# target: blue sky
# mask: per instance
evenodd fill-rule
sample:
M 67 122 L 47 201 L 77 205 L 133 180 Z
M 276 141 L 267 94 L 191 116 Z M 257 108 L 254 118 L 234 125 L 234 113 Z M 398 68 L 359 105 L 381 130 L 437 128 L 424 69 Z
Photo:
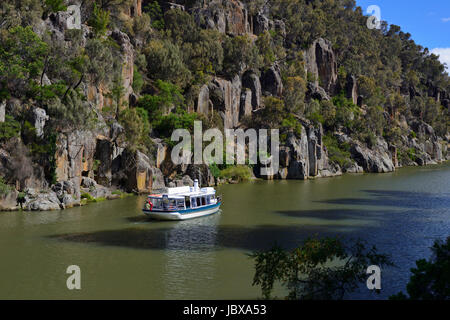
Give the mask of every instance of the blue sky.
M 419 0 L 356 0 L 357 5 L 362 7 L 364 14 L 370 5 L 377 5 L 381 11 L 381 19 L 386 21 L 390 24 L 395 24 L 400 26 L 404 32 L 409 32 L 416 43 L 428 48 L 433 52 L 441 56 L 441 61 L 445 63 L 450 67 L 450 0 L 429 0 L 427 1 Z

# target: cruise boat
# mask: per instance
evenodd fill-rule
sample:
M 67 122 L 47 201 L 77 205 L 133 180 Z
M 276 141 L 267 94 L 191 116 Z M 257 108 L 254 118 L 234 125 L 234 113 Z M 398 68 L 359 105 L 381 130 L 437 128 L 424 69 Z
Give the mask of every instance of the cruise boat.
M 216 191 L 213 187 L 201 188 L 199 186 L 198 180 L 196 179 L 193 187 L 188 186 L 173 188 L 168 188 L 166 193 L 154 194 L 149 195 L 142 211 L 149 217 L 160 220 L 183 220 L 195 218 L 213 214 L 218 212 L 221 204 L 222 203 L 221 198 L 216 196 Z

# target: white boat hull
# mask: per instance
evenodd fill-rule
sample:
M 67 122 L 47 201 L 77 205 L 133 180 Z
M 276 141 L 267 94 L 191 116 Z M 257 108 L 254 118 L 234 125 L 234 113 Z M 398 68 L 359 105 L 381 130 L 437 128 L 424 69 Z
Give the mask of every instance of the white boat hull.
M 154 211 L 150 211 L 144 210 L 144 213 L 149 217 L 153 219 L 160 220 L 180 221 L 185 220 L 192 219 L 213 214 L 217 213 L 220 208 L 220 204 L 218 205 L 204 210 L 200 210 L 186 213 L 178 212 L 170 212 Z

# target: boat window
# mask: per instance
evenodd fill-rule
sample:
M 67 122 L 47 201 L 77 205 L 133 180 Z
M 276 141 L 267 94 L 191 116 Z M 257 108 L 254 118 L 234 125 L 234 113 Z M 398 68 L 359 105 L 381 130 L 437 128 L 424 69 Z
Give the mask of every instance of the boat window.
M 192 208 L 198 207 L 197 206 L 196 198 L 192 197 L 194 198 L 191 198 L 191 204 Z
M 206 205 L 206 199 L 207 198 L 203 197 L 200 199 L 202 200 L 202 204 L 203 206 Z
M 201 207 L 201 202 L 200 197 L 197 197 L 196 200 L 198 208 L 200 205 Z
M 178 199 L 177 202 L 177 208 L 182 209 L 184 209 L 184 200 L 180 199 Z
M 185 197 L 186 207 L 186 208 L 190 208 L 191 206 L 191 201 L 190 197 Z
M 207 201 L 206 199 L 208 205 L 209 204 L 211 203 L 211 196 L 207 196 Z
M 153 209 L 162 209 L 162 199 L 160 198 L 152 198 L 148 199 L 153 203 Z

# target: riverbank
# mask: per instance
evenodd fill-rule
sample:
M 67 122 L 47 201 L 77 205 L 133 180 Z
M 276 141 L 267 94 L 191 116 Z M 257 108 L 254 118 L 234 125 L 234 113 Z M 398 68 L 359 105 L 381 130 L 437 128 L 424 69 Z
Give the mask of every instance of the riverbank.
M 127 193 L 117 189 L 104 187 L 99 185 L 92 179 L 87 178 L 83 180 L 80 199 L 77 199 L 69 194 L 71 188 L 67 184 L 61 183 L 56 185 L 50 190 L 42 190 L 39 192 L 33 189 L 28 189 L 25 195 L 21 194 L 17 191 L 12 193 L 0 201 L 0 212 L 23 211 L 46 211 L 63 210 L 72 208 L 85 206 L 92 203 L 121 199 L 133 195 L 146 194 L 144 193 Z M 236 170 L 236 174 L 230 173 L 229 169 L 226 177 L 216 179 L 214 186 L 219 186 L 229 184 L 237 184 L 249 181 L 280 180 L 272 176 L 267 179 L 259 178 L 245 174 L 242 174 L 242 170 Z M 358 171 L 348 171 L 344 173 L 340 170 L 332 174 L 321 175 L 314 177 L 308 177 L 309 180 L 313 179 L 329 178 L 341 176 L 347 174 L 363 174 L 368 172 Z M 184 179 L 180 181 L 188 185 L 193 185 L 192 179 Z M 24 202 L 21 207 L 18 198 L 18 197 L 26 197 Z M 414 166 L 404 166 L 402 167 L 397 167 L 396 170 L 404 168 Z M 450 163 L 450 161 L 446 160 L 441 162 L 440 164 Z M 438 165 L 439 163 L 433 163 L 424 166 Z M 171 187 L 181 185 L 179 184 L 170 184 Z M 62 201 L 57 200 L 62 198 Z

